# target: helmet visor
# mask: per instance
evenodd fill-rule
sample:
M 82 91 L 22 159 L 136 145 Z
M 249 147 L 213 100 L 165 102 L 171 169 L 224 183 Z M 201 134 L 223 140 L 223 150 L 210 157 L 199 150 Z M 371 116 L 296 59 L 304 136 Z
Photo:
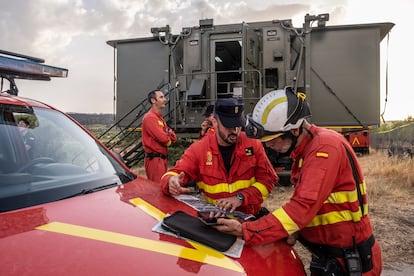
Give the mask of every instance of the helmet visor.
M 251 138 L 260 139 L 262 142 L 266 142 L 276 138 L 284 134 L 285 132 L 280 131 L 276 132 L 266 131 L 263 126 L 259 123 L 255 122 L 252 118 L 252 114 L 248 114 L 246 117 L 246 123 L 245 132 L 247 136 L 247 137 Z

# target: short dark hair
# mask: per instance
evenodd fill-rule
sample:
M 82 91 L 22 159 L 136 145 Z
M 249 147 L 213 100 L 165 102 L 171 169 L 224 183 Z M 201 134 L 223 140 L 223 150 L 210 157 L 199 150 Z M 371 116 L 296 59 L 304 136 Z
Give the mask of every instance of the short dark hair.
M 151 99 L 156 99 L 156 92 L 160 90 L 156 89 L 151 91 L 150 91 L 147 96 L 148 101 L 151 105 L 152 104 Z

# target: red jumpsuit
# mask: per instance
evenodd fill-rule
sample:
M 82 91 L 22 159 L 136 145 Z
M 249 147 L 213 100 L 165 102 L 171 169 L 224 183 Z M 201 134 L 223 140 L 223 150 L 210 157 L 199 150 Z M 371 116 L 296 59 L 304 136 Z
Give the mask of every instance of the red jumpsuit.
M 207 201 L 213 204 L 219 199 L 234 196 L 240 191 L 244 196 L 243 204 L 236 210 L 255 215 L 261 208 L 262 203 L 273 189 L 278 178 L 259 140 L 247 138 L 244 132 L 241 132 L 232 155 L 231 167 L 228 174 L 224 164 L 223 159 L 218 147 L 216 135 L 210 134 L 206 135 L 201 139 L 193 143 L 184 153 L 180 160 L 177 161 L 175 167 L 167 172 L 161 179 L 162 190 L 165 194 L 169 194 L 168 185 L 168 181 L 171 176 L 177 175 L 181 172 L 185 173 L 184 184 L 191 180 L 195 180 L 199 188 L 203 193 Z
M 295 189 L 290 201 L 272 213 L 256 221 L 243 223 L 243 236 L 248 245 L 261 244 L 284 238 L 300 230 L 300 235 L 309 242 L 342 248 L 353 246 L 353 235 L 357 244 L 367 240 L 373 233 L 368 213 L 366 186 L 364 182 L 363 175 L 354 153 L 348 142 L 339 133 L 312 125 L 309 133 L 290 156 L 294 159 L 291 179 Z M 345 147 L 351 152 L 360 178 L 359 184 L 361 188 L 364 210 L 364 215 L 362 216 L 352 169 L 346 152 Z M 362 275 L 380 275 L 382 268 L 381 251 L 377 240 L 372 248 L 373 269 Z
M 147 178 L 158 183 L 160 181 L 161 177 L 168 169 L 167 151 L 167 147 L 177 140 L 176 135 L 172 129 L 168 127 L 161 114 L 157 113 L 151 108 L 149 112 L 144 115 L 142 122 L 142 141 L 144 150 L 146 155 L 151 154 L 160 155 L 155 157 L 146 157 L 144 160 L 145 169 Z

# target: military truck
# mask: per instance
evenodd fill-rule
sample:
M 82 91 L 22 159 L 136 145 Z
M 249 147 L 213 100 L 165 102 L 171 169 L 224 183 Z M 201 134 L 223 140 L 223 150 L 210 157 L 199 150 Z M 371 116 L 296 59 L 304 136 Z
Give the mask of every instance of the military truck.
M 377 127 L 380 122 L 380 43 L 394 25 L 393 23 L 381 23 L 328 26 L 329 14 L 310 15 L 306 14 L 302 27 L 294 27 L 291 19 L 216 25 L 212 19 L 201 19 L 198 26 L 182 28 L 180 34 L 172 34 L 170 26 L 151 28 L 152 36 L 147 37 L 106 41 L 114 50 L 116 116 L 120 126 L 131 128 L 135 121 L 138 129 L 141 117 L 145 112 L 146 93 L 162 85 L 170 100 L 165 116 L 171 126 L 179 133 L 187 137 L 197 133 L 204 118 L 202 115 L 206 107 L 218 98 L 229 97 L 241 98 L 244 102 L 246 114 L 252 111 L 256 102 L 265 94 L 273 90 L 291 86 L 294 90 L 306 93 L 312 112 L 312 122 L 318 125 L 334 129 L 344 134 L 358 152 L 369 153 L 369 129 Z

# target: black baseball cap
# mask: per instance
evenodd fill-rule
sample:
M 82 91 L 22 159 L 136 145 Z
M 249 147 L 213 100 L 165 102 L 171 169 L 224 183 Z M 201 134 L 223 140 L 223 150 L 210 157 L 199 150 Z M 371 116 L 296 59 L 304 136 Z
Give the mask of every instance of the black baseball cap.
M 243 112 L 244 110 L 244 103 L 240 100 L 233 98 L 221 98 L 216 100 L 214 107 L 214 113 L 217 114 L 220 120 L 224 127 L 228 128 L 241 127 L 245 126 L 245 120 Z

